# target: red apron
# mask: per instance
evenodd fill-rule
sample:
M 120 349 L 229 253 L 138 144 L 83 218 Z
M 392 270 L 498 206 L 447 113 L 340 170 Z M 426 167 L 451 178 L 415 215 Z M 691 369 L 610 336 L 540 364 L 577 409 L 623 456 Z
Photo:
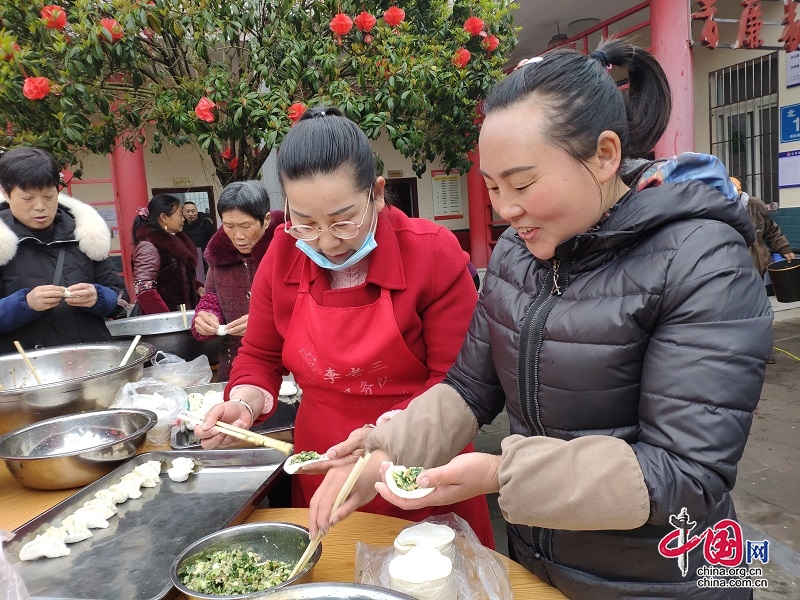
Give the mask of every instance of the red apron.
M 352 431 L 370 423 L 423 387 L 431 373 L 407 347 L 395 320 L 390 291 L 382 288 L 380 298 L 370 305 L 353 307 L 322 307 L 309 294 L 309 280 L 307 264 L 301 276 L 297 299 L 282 352 L 283 363 L 293 374 L 303 393 L 295 421 L 294 442 L 296 450 L 324 452 L 334 445 L 346 439 Z M 363 507 L 361 511 L 420 521 L 432 515 L 454 512 L 467 521 L 485 546 L 495 548 L 486 498 L 479 496 L 453 505 L 405 511 L 378 497 Z M 292 506 L 307 507 L 324 476 L 298 475 L 292 479 Z M 471 443 L 464 451 L 473 451 Z

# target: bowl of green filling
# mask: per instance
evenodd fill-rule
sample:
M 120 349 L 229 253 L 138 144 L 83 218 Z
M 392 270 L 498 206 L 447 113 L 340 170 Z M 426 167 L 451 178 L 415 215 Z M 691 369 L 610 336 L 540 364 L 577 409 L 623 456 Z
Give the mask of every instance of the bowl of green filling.
M 204 600 L 208 599 L 225 600 L 260 597 L 272 590 L 280 589 L 290 585 L 309 581 L 314 567 L 321 556 L 322 546 L 318 547 L 305 569 L 293 578 L 288 577 L 309 544 L 308 529 L 295 524 L 279 522 L 266 522 L 241 525 L 221 530 L 196 541 L 180 554 L 172 564 L 171 579 L 174 587 L 191 600 Z

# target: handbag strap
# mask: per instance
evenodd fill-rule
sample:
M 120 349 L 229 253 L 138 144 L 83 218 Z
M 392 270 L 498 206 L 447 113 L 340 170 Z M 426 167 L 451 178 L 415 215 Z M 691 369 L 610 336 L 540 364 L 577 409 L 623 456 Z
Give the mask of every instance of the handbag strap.
M 53 281 L 53 285 L 60 285 L 60 281 L 62 277 L 62 274 L 65 257 L 65 248 L 62 246 L 59 251 L 57 259 Z

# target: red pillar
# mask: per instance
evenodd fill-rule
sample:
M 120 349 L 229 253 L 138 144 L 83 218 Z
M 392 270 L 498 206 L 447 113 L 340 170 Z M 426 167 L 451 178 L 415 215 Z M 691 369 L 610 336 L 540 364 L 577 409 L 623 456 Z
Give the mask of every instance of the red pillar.
M 487 220 L 487 189 L 479 168 L 479 153 L 476 149 L 468 154 L 473 166 L 467 174 L 468 202 L 470 229 L 470 249 L 471 261 L 476 268 L 487 268 L 489 257 L 489 226 Z
M 664 134 L 656 145 L 655 152 L 656 158 L 668 157 L 683 152 L 694 150 L 695 121 L 694 108 L 693 64 L 690 42 L 690 3 L 671 0 L 651 0 L 650 7 L 652 52 L 666 73 L 672 92 L 672 111 L 670 121 Z
M 149 199 L 149 193 L 147 184 L 143 149 L 141 145 L 137 144 L 133 152 L 127 150 L 121 143 L 112 150 L 111 159 L 113 186 L 118 217 L 120 240 L 124 277 L 131 299 L 134 299 L 131 263 L 133 250 L 132 231 L 138 208 L 147 206 Z

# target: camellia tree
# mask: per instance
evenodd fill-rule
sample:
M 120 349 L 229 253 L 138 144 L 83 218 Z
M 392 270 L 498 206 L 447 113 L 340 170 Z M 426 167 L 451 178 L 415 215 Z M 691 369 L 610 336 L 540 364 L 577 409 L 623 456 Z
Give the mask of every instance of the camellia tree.
M 385 131 L 394 147 L 411 160 L 418 176 L 437 155 L 448 168 L 469 168 L 466 152 L 477 142 L 477 105 L 502 74 L 503 58 L 515 45 L 511 0 L 401 0 L 395 1 L 299 0 L 58 0 L 56 5 L 36 0 L 4 0 L 0 5 L 0 146 L 33 145 L 52 151 L 64 164 L 75 164 L 86 153 L 106 154 L 119 142 L 130 148 L 151 135 L 150 151 L 160 152 L 164 144 L 192 144 L 210 156 L 221 184 L 255 177 L 271 151 L 308 106 L 336 105 L 374 140 Z

